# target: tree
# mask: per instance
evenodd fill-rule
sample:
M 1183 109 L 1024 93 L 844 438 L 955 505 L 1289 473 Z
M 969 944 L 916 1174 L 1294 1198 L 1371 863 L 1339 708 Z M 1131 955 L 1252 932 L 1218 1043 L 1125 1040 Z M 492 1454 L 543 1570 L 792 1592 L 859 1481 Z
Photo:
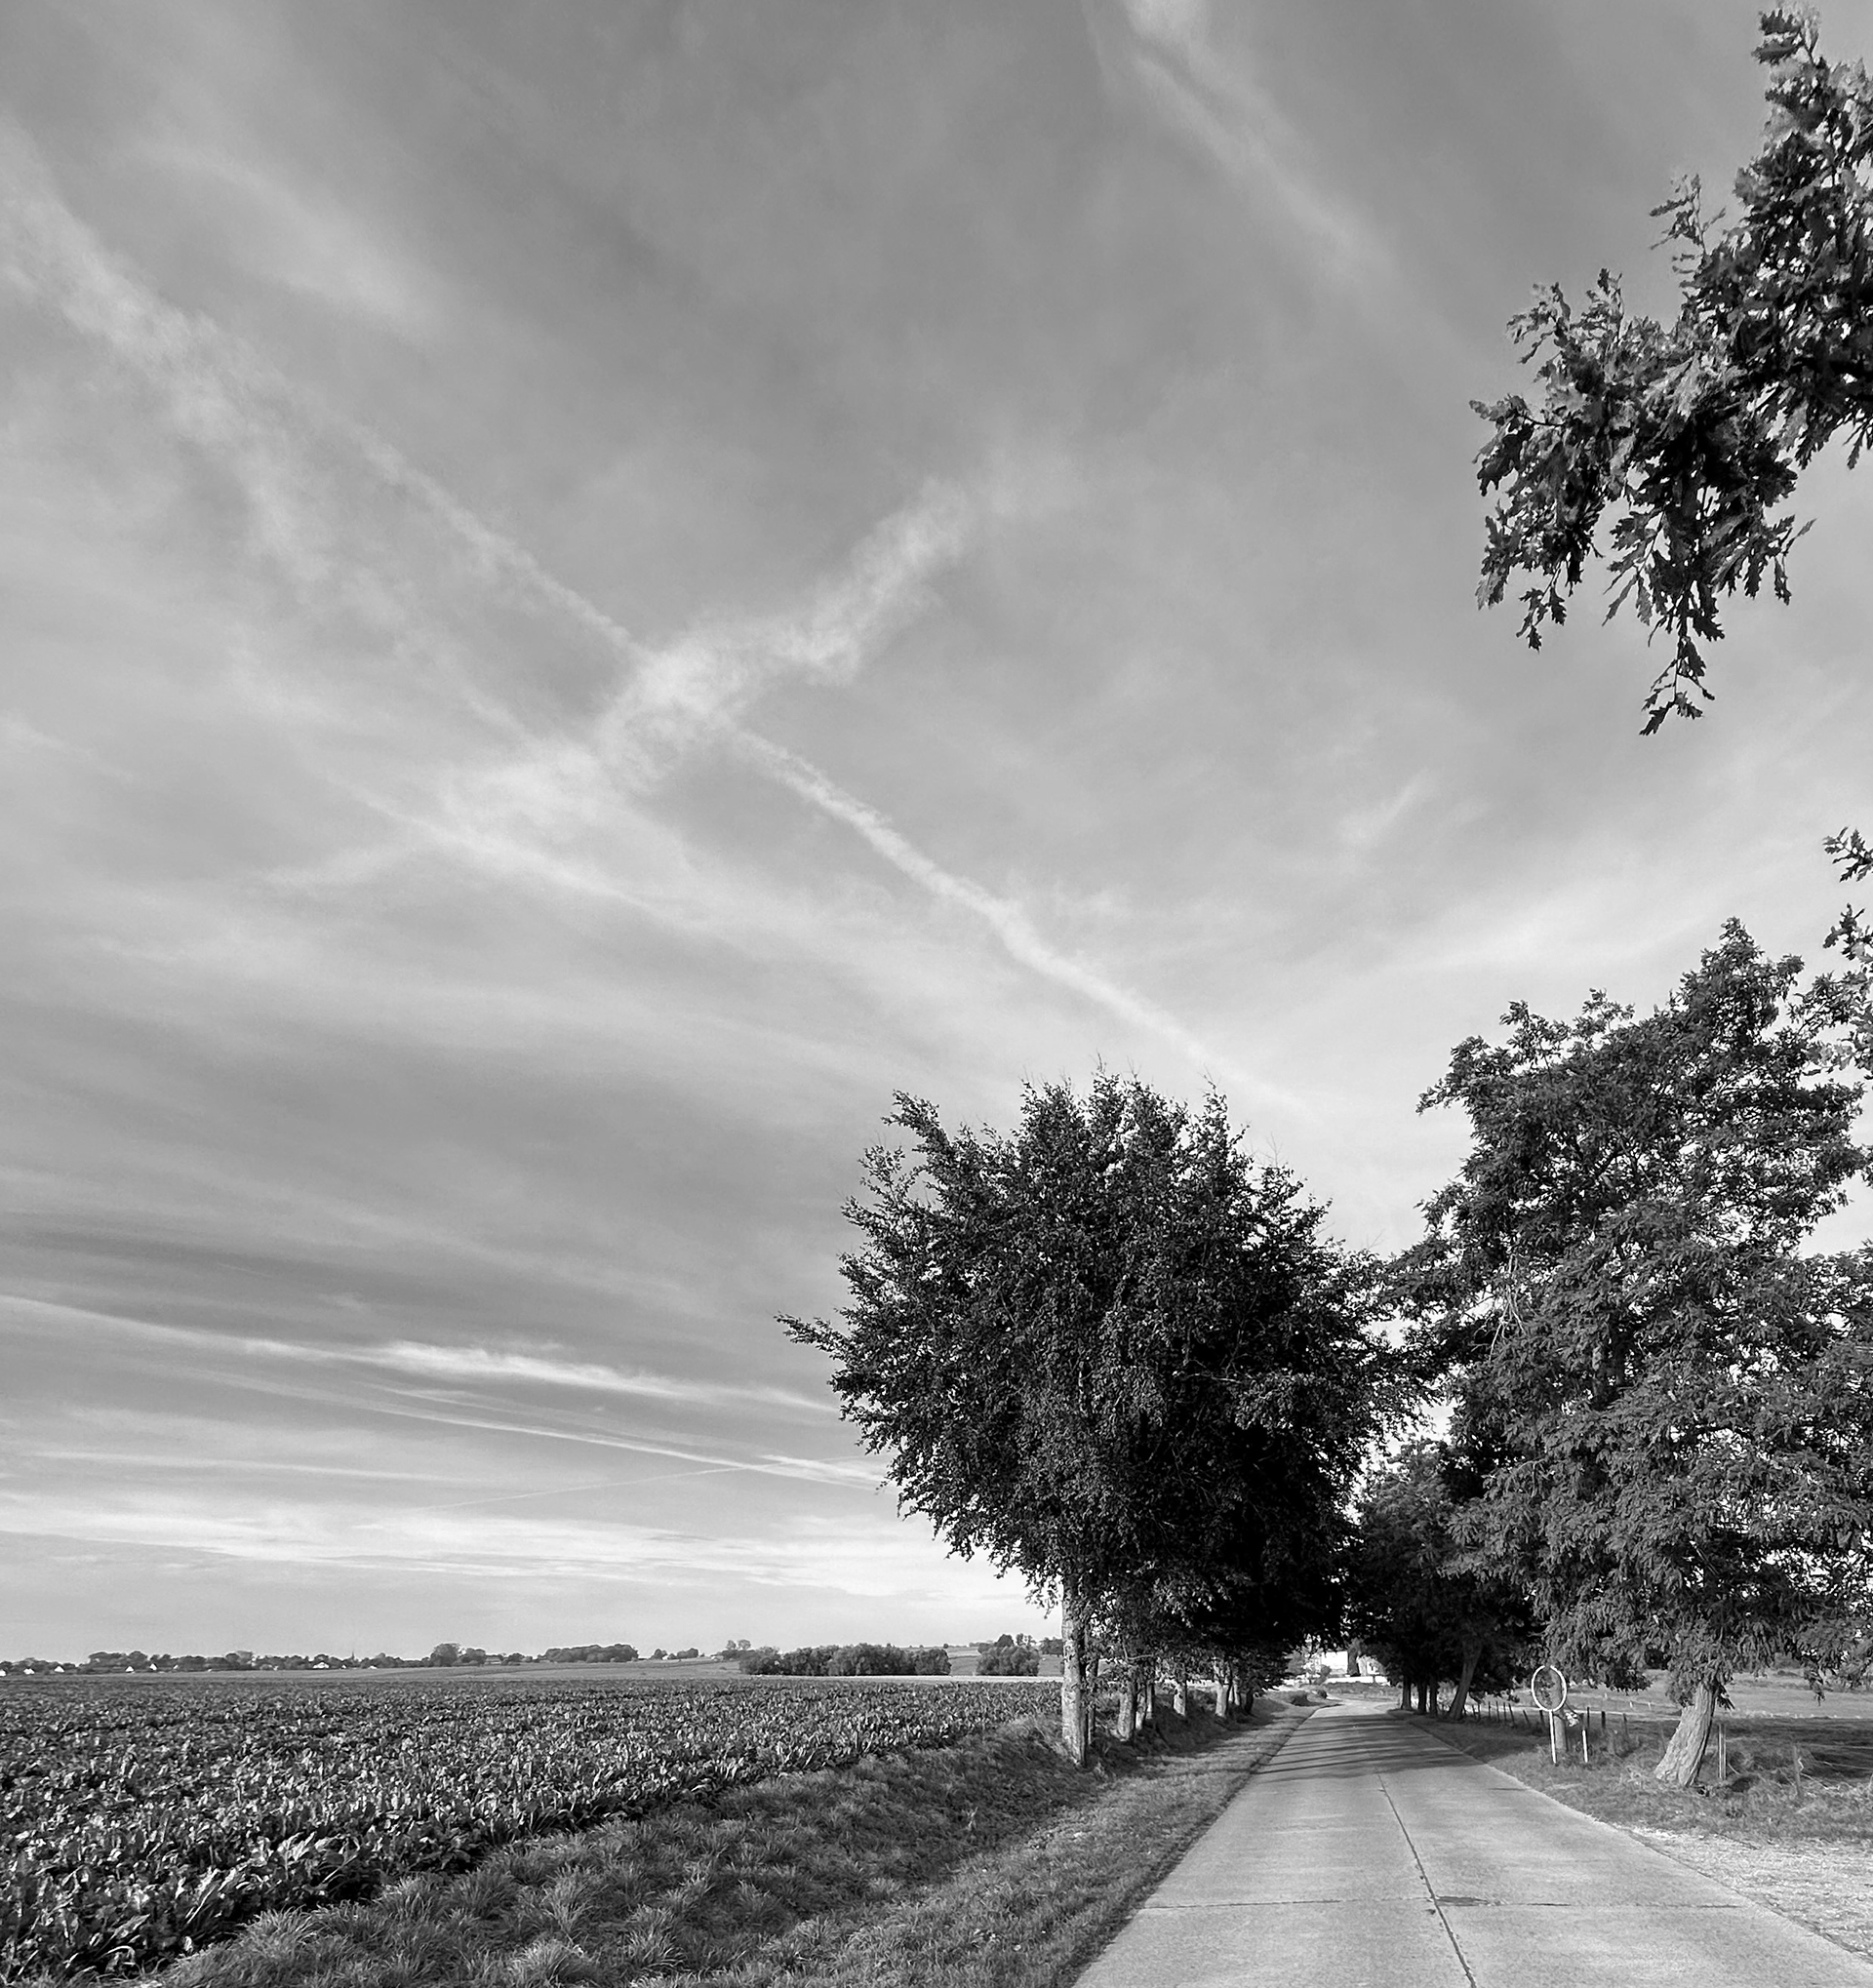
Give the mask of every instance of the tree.
M 1281 1169 L 1251 1167 L 1215 1094 L 1194 1115 L 1136 1082 L 1100 1074 L 1083 1099 L 1062 1084 L 1027 1090 L 1016 1133 L 946 1132 L 930 1104 L 900 1094 L 887 1124 L 909 1135 L 910 1147 L 876 1145 L 863 1159 L 863 1193 L 845 1210 L 862 1242 L 840 1265 L 852 1298 L 838 1323 L 782 1319 L 791 1335 L 832 1357 L 832 1383 L 869 1450 L 889 1453 L 901 1506 L 927 1516 L 953 1550 L 1016 1571 L 1062 1606 L 1062 1737 L 1076 1761 L 1086 1756 L 1084 1671 L 1089 1618 L 1122 1593 L 1176 1590 L 1222 1606 L 1283 1605 L 1339 1546 L 1342 1491 L 1384 1407 L 1388 1357 L 1368 1331 L 1373 1273 L 1321 1237 L 1322 1213 Z
M 1004 1633 L 994 1643 L 980 1648 L 977 1676 L 1038 1676 L 1040 1652 L 1030 1636 Z
M 1458 1500 L 1452 1490 L 1457 1462 L 1446 1445 L 1418 1440 L 1368 1476 L 1356 1511 L 1358 1534 L 1351 1561 L 1346 1620 L 1365 1650 L 1376 1655 L 1409 1697 L 1415 1690 L 1420 1711 L 1434 1710 L 1437 1686 L 1448 1679 L 1456 1686 L 1446 1716 L 1460 1719 L 1471 1691 L 1506 1685 L 1513 1665 L 1532 1642 L 1535 1626 L 1521 1583 L 1467 1557 L 1459 1534 Z
M 1834 860 L 1843 882 L 1853 884 L 1873 876 L 1873 849 L 1855 829 L 1844 827 L 1839 833 L 1826 839 L 1824 850 Z M 1851 906 L 1846 908 L 1823 943 L 1831 947 L 1838 943 L 1849 962 L 1873 965 L 1873 928 L 1863 910 Z
M 1467 1040 L 1422 1104 L 1462 1106 L 1474 1138 L 1460 1174 L 1426 1205 L 1427 1236 L 1403 1261 L 1421 1352 L 1447 1372 L 1460 1428 L 1488 1455 L 1472 1541 L 1530 1586 L 1554 1661 L 1621 1684 L 1661 1663 L 1684 1713 L 1659 1773 L 1687 1785 L 1696 1775 L 1714 1708 L 1734 1671 L 1793 1652 L 1819 1675 L 1867 1622 L 1867 1538 L 1873 1524 L 1873 1252 L 1809 1254 L 1812 1234 L 1869 1162 L 1853 1133 L 1862 1089 L 1853 1067 L 1864 987 L 1824 977 L 1800 986 L 1800 961 L 1768 959 L 1734 923 L 1662 1007 L 1642 1019 L 1596 992 L 1574 1021 L 1548 1021 L 1517 1003 L 1502 1046 Z
M 1771 116 L 1762 149 L 1735 179 L 1738 219 L 1719 232 L 1703 214 L 1697 180 L 1685 180 L 1654 214 L 1667 219 L 1666 238 L 1679 244 L 1680 311 L 1670 326 L 1626 310 L 1618 282 L 1603 270 L 1577 314 L 1557 286 L 1544 288 L 1509 328 L 1544 386 L 1538 411 L 1518 393 L 1474 408 L 1494 431 L 1477 457 L 1480 488 L 1506 492 L 1490 520 L 1478 600 L 1497 605 L 1516 572 L 1530 574 L 1521 633 L 1538 650 L 1544 625 L 1561 623 L 1610 511 L 1611 614 L 1629 599 L 1648 629 L 1670 636 L 1673 654 L 1647 696 L 1648 733 L 1671 715 L 1699 716 L 1708 645 L 1721 638 L 1720 597 L 1756 594 L 1767 576 L 1779 599 L 1788 599 L 1787 558 L 1799 530 L 1783 509 L 1802 471 L 1836 434 L 1850 437 L 1853 463 L 1873 432 L 1873 88 L 1862 65 L 1835 65 L 1821 56 L 1813 20 L 1790 9 L 1764 11 L 1757 60 L 1771 69 Z
M 1167 1579 L 1118 1586 L 1098 1612 L 1102 1644 L 1120 1657 L 1121 1734 L 1126 1732 L 1128 1696 L 1162 1663 L 1216 1682 L 1218 1716 L 1252 1709 L 1255 1690 L 1276 1684 L 1289 1671 L 1289 1652 L 1297 1644 L 1333 1635 L 1342 1616 L 1349 1530 L 1337 1508 L 1330 1525 L 1320 1514 L 1296 1526 L 1274 1528 L 1302 1550 L 1260 1581 Z
M 1347 1623 L 1400 1686 L 1406 1708 L 1415 1691 L 1418 1711 L 1427 1711 L 1439 1681 L 1452 1673 L 1454 1642 L 1438 1593 L 1438 1574 L 1454 1549 L 1449 1533 L 1447 1501 L 1435 1477 L 1433 1447 L 1422 1443 L 1404 1453 L 1395 1466 L 1376 1472 L 1365 1487 L 1356 1509 L 1357 1541 L 1351 1557 Z M 1433 1460 L 1428 1472 L 1414 1467 L 1420 1454 Z
M 1708 645 L 1723 638 L 1719 597 L 1758 593 L 1765 575 L 1786 602 L 1788 554 L 1804 527 L 1782 512 L 1802 471 L 1836 435 L 1849 437 L 1852 466 L 1873 433 L 1873 87 L 1863 66 L 1828 62 L 1812 16 L 1777 8 L 1761 14 L 1757 60 L 1771 69 L 1771 116 L 1761 153 L 1736 176 L 1737 221 L 1715 233 L 1694 177 L 1656 210 L 1679 247 L 1680 312 L 1671 326 L 1626 311 L 1619 284 L 1604 270 L 1576 315 L 1558 286 L 1543 287 L 1509 329 L 1544 386 L 1538 412 L 1520 394 L 1471 406 L 1494 429 L 1476 460 L 1482 492 L 1506 491 L 1489 521 L 1478 602 L 1499 605 L 1515 573 L 1525 572 L 1537 582 L 1523 593 L 1522 635 L 1538 651 L 1546 623 L 1562 624 L 1608 513 L 1618 512 L 1611 532 L 1612 615 L 1628 599 L 1651 633 L 1669 632 L 1673 654 L 1646 697 L 1648 734 L 1672 715 L 1700 716 Z M 1873 849 L 1850 826 L 1823 844 L 1846 884 L 1873 876 Z M 1854 961 L 1873 957 L 1873 930 L 1864 911 L 1850 905 L 1824 939 Z

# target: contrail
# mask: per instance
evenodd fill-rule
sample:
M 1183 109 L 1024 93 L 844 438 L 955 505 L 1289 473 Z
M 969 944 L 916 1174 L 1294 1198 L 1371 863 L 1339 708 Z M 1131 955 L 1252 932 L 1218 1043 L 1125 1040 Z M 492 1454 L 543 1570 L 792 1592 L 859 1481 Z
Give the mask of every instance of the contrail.
M 940 866 L 913 844 L 879 812 L 838 786 L 811 764 L 755 733 L 738 730 L 732 740 L 739 755 L 814 807 L 854 830 L 874 852 L 936 897 L 966 910 L 989 928 L 1011 957 L 1029 969 L 1166 1042 L 1201 1068 L 1223 1073 L 1237 1086 L 1293 1107 L 1300 1102 L 1289 1093 L 1218 1061 L 1202 1041 L 1174 1016 L 1079 959 L 1055 947 L 1036 931 L 1022 906 Z
M 585 597 L 551 575 L 529 552 L 487 525 L 434 479 L 369 429 L 319 404 L 210 319 L 181 311 L 149 287 L 65 204 L 31 139 L 11 120 L 0 117 L 0 272 L 164 394 L 175 428 L 238 476 L 261 523 L 275 557 L 305 585 L 326 579 L 311 494 L 318 441 L 324 436 L 345 442 L 385 487 L 413 498 L 452 535 L 475 568 L 570 619 L 629 663 L 640 663 L 645 653 L 629 632 Z
M 8 182 L 0 221 L 0 271 L 162 392 L 177 430 L 237 475 L 253 505 L 272 552 L 308 591 L 333 580 L 313 492 L 320 436 L 342 439 L 386 488 L 409 497 L 451 535 L 477 571 L 601 642 L 629 672 L 597 731 L 598 760 L 618 778 L 650 735 L 675 750 L 711 738 L 727 743 L 744 763 L 849 830 L 923 891 L 980 921 L 1016 962 L 1261 1095 L 1296 1104 L 1286 1093 L 1224 1065 L 1175 1016 L 1045 939 L 1021 906 L 941 867 L 865 802 L 842 789 L 809 762 L 734 722 L 771 676 L 784 670 L 837 681 L 857 672 L 867 650 L 902 623 L 932 573 L 961 556 L 976 529 L 971 505 L 953 487 L 934 483 L 865 537 L 843 574 L 819 586 L 804 615 L 698 630 L 656 652 L 368 428 L 325 410 L 207 318 L 182 313 L 147 286 L 65 205 L 30 139 L 10 120 L 0 120 L 0 169 Z

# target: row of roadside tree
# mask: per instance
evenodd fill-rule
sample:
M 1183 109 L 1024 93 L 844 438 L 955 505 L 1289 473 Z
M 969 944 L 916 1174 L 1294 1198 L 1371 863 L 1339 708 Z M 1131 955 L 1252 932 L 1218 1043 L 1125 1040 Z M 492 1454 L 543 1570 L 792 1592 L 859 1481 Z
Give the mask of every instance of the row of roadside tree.
M 1659 1772 L 1691 1781 L 1730 1677 L 1793 1658 L 1816 1684 L 1864 1673 L 1873 1636 L 1873 1249 L 1822 1247 L 1873 1158 L 1857 1136 L 1873 1040 L 1867 978 L 1873 925 L 1850 908 L 1827 936 L 1847 967 L 1810 978 L 1732 923 L 1657 1010 L 1642 1016 L 1597 993 L 1570 1019 L 1510 1008 L 1501 1041 L 1464 1040 L 1421 1104 L 1463 1111 L 1471 1146 L 1457 1175 L 1426 1203 L 1421 1240 L 1389 1262 L 1338 1247 L 1292 1173 L 1251 1161 L 1219 1096 L 1188 1109 L 1131 1078 L 1029 1089 L 1013 1133 L 945 1129 L 930 1103 L 900 1094 L 888 1142 L 865 1156 L 841 1319 L 782 1322 L 832 1359 L 834 1388 L 901 1494 L 961 1554 L 983 1553 L 1062 1607 L 1064 1744 L 1085 1758 L 1090 1650 L 1118 1661 L 1122 1712 L 1146 1666 L 1204 1670 L 1244 1695 L 1297 1643 L 1352 1629 L 1421 1697 L 1452 1678 L 1458 1701 L 1535 1650 L 1579 1676 L 1628 1687 L 1661 1668 L 1684 1712 Z M 1873 81 L 1821 54 L 1812 14 L 1773 8 L 1761 16 L 1772 116 L 1762 150 L 1736 179 L 1737 219 L 1720 230 L 1690 181 L 1664 206 L 1682 292 L 1674 324 L 1632 313 L 1606 275 L 1578 310 L 1551 287 L 1511 327 L 1542 389 L 1475 406 L 1491 429 L 1477 474 L 1495 493 L 1478 597 L 1490 606 L 1524 573 L 1523 634 L 1537 648 L 1603 545 L 1615 591 L 1670 648 L 1648 700 L 1646 730 L 1699 713 L 1723 599 L 1770 583 L 1782 600 L 1798 526 L 1780 507 L 1829 440 L 1873 441 Z M 1873 846 L 1846 827 L 1824 844 L 1850 883 L 1873 875 Z
M 901 1494 L 961 1554 L 982 1553 L 1062 1608 L 1062 1741 L 1081 1760 L 1090 1739 L 1089 1654 L 1116 1668 L 1122 1736 L 1146 1677 L 1207 1675 L 1238 1701 L 1282 1672 L 1295 1646 L 1350 1632 L 1420 1696 L 1455 1680 L 1457 1705 L 1537 1652 L 1581 1677 L 1631 1688 L 1662 1668 L 1686 1714 L 1662 1771 L 1691 1779 L 1727 1681 L 1739 1670 L 1794 1658 L 1818 1682 L 1864 1670 L 1873 1613 L 1873 1249 L 1817 1250 L 1815 1233 L 1873 1165 L 1855 1133 L 1873 1030 L 1863 971 L 1810 978 L 1732 925 L 1656 1011 L 1642 1017 L 1597 994 L 1569 1021 L 1511 1009 L 1503 1042 L 1464 1041 L 1422 1105 L 1464 1110 L 1472 1140 L 1459 1173 L 1426 1204 L 1422 1239 L 1388 1261 L 1338 1247 L 1291 1173 L 1252 1161 L 1218 1095 L 1188 1109 L 1131 1077 L 1029 1089 L 1013 1133 L 944 1129 L 931 1105 L 901 1095 L 848 1213 L 860 1242 L 842 1261 L 850 1301 L 837 1321 L 785 1321 L 796 1337 L 831 1355 L 833 1387 Z M 1443 1436 L 1413 1434 L 1442 1409 Z
M 784 1321 L 795 1336 L 831 1356 L 834 1386 L 868 1447 L 886 1456 L 903 1505 L 928 1517 L 952 1548 L 1016 1571 L 1062 1608 L 1062 1742 L 1081 1761 L 1090 1740 L 1089 1652 L 1096 1647 L 1118 1669 L 1123 1731 L 1146 1665 L 1206 1672 L 1238 1696 L 1282 1669 L 1286 1651 L 1334 1620 L 1344 1543 L 1346 1488 L 1372 1444 L 1405 1411 L 1412 1389 L 1377 1330 L 1375 1266 L 1325 1237 L 1322 1212 L 1285 1170 L 1252 1163 L 1217 1095 L 1192 1111 L 1136 1080 L 1100 1073 L 1083 1096 L 1061 1083 L 1029 1090 L 1014 1133 L 946 1129 L 929 1103 L 901 1095 L 889 1122 L 902 1136 L 865 1155 L 863 1192 L 847 1207 L 859 1243 L 841 1264 L 851 1299 L 839 1320 Z

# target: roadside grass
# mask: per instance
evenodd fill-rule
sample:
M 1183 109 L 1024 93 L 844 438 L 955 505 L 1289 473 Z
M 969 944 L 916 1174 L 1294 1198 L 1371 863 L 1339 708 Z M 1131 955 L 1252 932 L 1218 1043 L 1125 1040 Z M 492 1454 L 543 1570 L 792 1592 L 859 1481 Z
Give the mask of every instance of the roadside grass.
M 1673 1722 L 1621 1716 L 1608 1717 L 1604 1741 L 1593 1719 L 1589 1763 L 1552 1764 L 1545 1729 L 1468 1721 L 1434 1728 L 1452 1743 L 1566 1804 L 1625 1830 L 1662 1853 L 1797 1922 L 1865 1959 L 1873 1957 L 1873 1720 L 1732 1717 L 1728 1722 L 1727 1779 L 1719 1786 L 1716 1743 L 1705 1757 L 1702 1785 L 1690 1791 L 1665 1787 L 1653 1776 Z
M 1220 1722 L 1200 1708 L 1125 1747 L 1101 1739 L 1091 1771 L 1073 1770 L 1039 1721 L 1025 1720 L 945 1749 L 864 1759 L 847 1768 L 782 1777 L 580 1832 L 512 1843 L 458 1876 L 418 1875 L 393 1884 L 372 1901 L 262 1915 L 234 1937 L 163 1969 L 163 1988 L 540 1988 L 586 1982 L 665 1984 L 679 1988 L 1058 1988 L 1071 1980 L 1304 1713 L 1264 1698 L 1250 1721 Z
M 1671 1721 L 1611 1714 L 1603 1734 L 1597 1715 L 1589 1728 L 1591 1762 L 1552 1763 L 1546 1729 L 1468 1721 L 1433 1726 L 1448 1740 L 1571 1807 L 1627 1829 L 1707 1835 L 1746 1844 L 1836 1843 L 1873 1850 L 1873 1719 L 1823 1722 L 1743 1717 L 1727 1720 L 1727 1780 L 1720 1786 L 1715 1735 L 1695 1789 L 1680 1790 L 1658 1782 L 1653 1774 L 1671 1730 Z

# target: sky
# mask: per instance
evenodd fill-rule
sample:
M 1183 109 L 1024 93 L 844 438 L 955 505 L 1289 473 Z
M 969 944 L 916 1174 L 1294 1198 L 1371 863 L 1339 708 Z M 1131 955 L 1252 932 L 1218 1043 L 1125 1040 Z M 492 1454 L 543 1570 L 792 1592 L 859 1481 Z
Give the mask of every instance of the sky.
M 1350 1245 L 1398 1248 L 1463 1151 L 1463 1125 L 1415 1108 L 1455 1046 L 1519 999 L 1568 1014 L 1595 987 L 1651 1005 L 1735 915 L 1769 947 L 1813 955 L 1840 902 L 1819 840 L 1871 814 L 1865 576 L 1873 480 L 1826 457 L 1804 480 L 1792 607 L 1738 606 L 1704 720 L 1643 739 L 1644 632 L 1587 600 L 1537 658 L 1473 598 L 1482 529 L 1470 404 L 1517 383 L 1504 323 L 1540 280 L 1580 290 L 1604 263 L 1654 310 L 1672 295 L 1651 210 L 1685 170 L 1724 188 L 1763 124 L 1752 8 L 1648 0 L 848 4 L 478 0 L 10 0 L 0 50 L 0 1654 L 634 1644 L 970 1639 L 1045 1624 L 1018 1583 L 947 1556 L 838 1417 L 823 1361 L 774 1322 L 837 1309 L 844 1203 L 899 1090 L 974 1125 L 1012 1125 L 1024 1084 L 1127 1069 L 1177 1096 L 1221 1090 L 1257 1154 L 1296 1170 Z M 1873 0 L 1826 10 L 1832 52 L 1873 49 Z

